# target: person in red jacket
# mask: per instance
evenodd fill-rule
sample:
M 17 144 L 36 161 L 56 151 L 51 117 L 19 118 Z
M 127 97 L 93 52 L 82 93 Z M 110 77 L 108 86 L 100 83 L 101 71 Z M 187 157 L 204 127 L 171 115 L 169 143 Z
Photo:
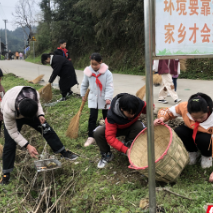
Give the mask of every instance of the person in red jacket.
M 71 61 L 71 59 L 69 53 L 69 52 L 66 48 L 66 42 L 63 38 L 63 40 L 60 40 L 59 44 L 60 42 L 60 47 L 59 47 L 55 50 L 54 55 L 60 55 Z
M 110 146 L 127 155 L 127 153 L 131 144 L 134 139 L 144 128 L 144 124 L 140 121 L 138 119 L 141 113 L 146 114 L 146 103 L 137 97 L 126 93 L 122 93 L 114 97 L 111 103 L 110 109 L 108 110 L 107 117 L 105 120 L 105 125 L 97 127 L 94 131 L 93 135 L 95 139 L 98 146 L 99 146 L 102 157 L 97 166 L 99 168 L 104 168 L 108 162 L 112 160 L 113 156 L 112 152 L 110 150 Z M 120 136 L 125 136 L 125 142 L 119 141 L 116 137 Z

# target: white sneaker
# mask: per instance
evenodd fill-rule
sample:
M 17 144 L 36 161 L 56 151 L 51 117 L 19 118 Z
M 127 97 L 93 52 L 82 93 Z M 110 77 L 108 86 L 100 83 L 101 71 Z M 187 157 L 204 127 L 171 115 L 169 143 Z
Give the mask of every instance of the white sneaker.
M 182 101 L 181 99 L 177 99 L 173 102 L 178 103 Z
M 209 157 L 201 156 L 201 166 L 203 169 L 207 168 L 212 167 L 212 156 Z
M 163 100 L 158 100 L 159 103 L 167 104 L 169 102 L 165 100 L 165 99 Z
M 99 161 L 97 167 L 99 168 L 103 168 L 108 164 L 106 163 L 110 162 L 113 158 L 114 157 L 112 152 L 107 152 L 109 153 L 103 153 L 102 156 L 101 160 Z
M 171 96 L 168 92 L 167 97 L 171 97 Z
M 95 139 L 92 137 L 88 137 L 87 141 L 84 143 L 84 147 L 90 146 L 91 144 L 95 143 Z
M 196 164 L 197 158 L 199 157 L 200 153 L 198 152 L 188 152 L 189 156 L 189 165 L 192 165 Z

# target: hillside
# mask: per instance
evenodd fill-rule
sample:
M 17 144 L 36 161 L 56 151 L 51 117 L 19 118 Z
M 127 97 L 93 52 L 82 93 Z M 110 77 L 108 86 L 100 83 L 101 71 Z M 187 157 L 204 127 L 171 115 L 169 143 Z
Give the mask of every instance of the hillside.
M 23 28 L 17 28 L 13 31 L 7 30 L 8 47 L 8 50 L 11 50 L 11 52 L 15 52 L 16 51 L 20 52 L 21 50 L 23 53 L 24 47 L 24 33 L 22 29 Z M 5 39 L 5 29 L 0 29 L 0 31 L 1 41 L 5 44 L 6 44 Z M 29 30 L 26 29 L 26 30 L 29 34 Z M 25 40 L 27 38 L 26 34 L 25 36 Z

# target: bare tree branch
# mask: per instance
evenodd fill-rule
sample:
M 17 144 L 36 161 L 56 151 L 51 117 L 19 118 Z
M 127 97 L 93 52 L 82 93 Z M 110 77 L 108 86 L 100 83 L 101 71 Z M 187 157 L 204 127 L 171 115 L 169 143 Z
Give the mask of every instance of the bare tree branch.
M 28 36 L 28 34 L 26 30 L 26 28 L 28 28 L 30 32 L 31 35 L 32 31 L 32 27 L 35 25 L 36 20 L 35 19 L 35 12 L 34 8 L 35 2 L 34 0 L 19 0 L 16 6 L 15 13 L 12 14 L 14 18 L 14 25 L 21 27 L 26 35 Z

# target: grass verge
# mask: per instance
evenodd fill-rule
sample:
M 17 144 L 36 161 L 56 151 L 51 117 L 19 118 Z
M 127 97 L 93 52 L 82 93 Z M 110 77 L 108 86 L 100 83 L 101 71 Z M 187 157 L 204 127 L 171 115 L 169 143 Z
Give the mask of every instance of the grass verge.
M 33 51 L 30 51 L 30 52 L 26 59 L 25 60 L 25 61 L 38 64 L 41 64 L 41 55 L 44 53 L 48 53 L 51 51 L 49 50 L 46 51 L 41 54 L 35 56 L 35 57 L 34 59 Z
M 89 109 L 85 105 L 80 121 L 80 125 L 79 136 L 76 140 L 65 137 L 65 133 L 71 118 L 77 113 L 81 103 L 81 99 L 77 96 L 73 96 L 65 102 L 60 103 L 53 107 L 44 108 L 47 120 L 57 133 L 63 143 L 68 148 L 81 156 L 74 162 L 68 162 L 61 159 L 63 167 L 53 172 L 47 172 L 45 175 L 39 172 L 35 179 L 36 172 L 34 168 L 33 159 L 30 158 L 25 149 L 17 149 L 15 168 L 13 172 L 10 185 L 4 186 L 0 186 L 0 212 L 33 212 L 37 209 L 39 213 L 45 212 L 84 213 L 119 213 L 142 212 L 149 212 L 138 207 L 141 199 L 148 198 L 148 180 L 137 171 L 128 169 L 129 163 L 127 157 L 118 152 L 113 150 L 115 157 L 105 169 L 97 169 L 97 163 L 100 158 L 98 146 L 94 145 L 86 148 L 83 145 L 87 137 L 87 127 L 89 115 Z M 157 182 L 157 187 L 166 187 L 171 191 L 192 199 L 192 200 L 185 199 L 165 191 L 157 191 L 157 205 L 163 208 L 163 212 L 200 213 L 205 212 L 203 206 L 207 203 L 212 202 L 212 184 L 208 183 L 208 178 L 212 170 L 210 169 L 203 170 L 199 162 L 194 166 L 187 166 L 175 184 L 166 184 Z M 41 153 L 44 146 L 41 136 L 35 131 L 28 127 L 24 127 L 22 132 L 32 145 L 36 146 L 37 150 Z M 2 83 L 6 90 L 18 85 L 29 85 L 38 90 L 41 86 L 39 85 L 33 85 L 22 79 L 18 78 L 11 74 L 4 76 Z M 60 95 L 59 90 L 53 90 L 53 100 L 59 99 Z M 5 143 L 2 136 L 0 143 Z M 102 117 L 100 112 L 99 118 Z M 49 152 L 52 153 L 50 149 L 48 148 Z

